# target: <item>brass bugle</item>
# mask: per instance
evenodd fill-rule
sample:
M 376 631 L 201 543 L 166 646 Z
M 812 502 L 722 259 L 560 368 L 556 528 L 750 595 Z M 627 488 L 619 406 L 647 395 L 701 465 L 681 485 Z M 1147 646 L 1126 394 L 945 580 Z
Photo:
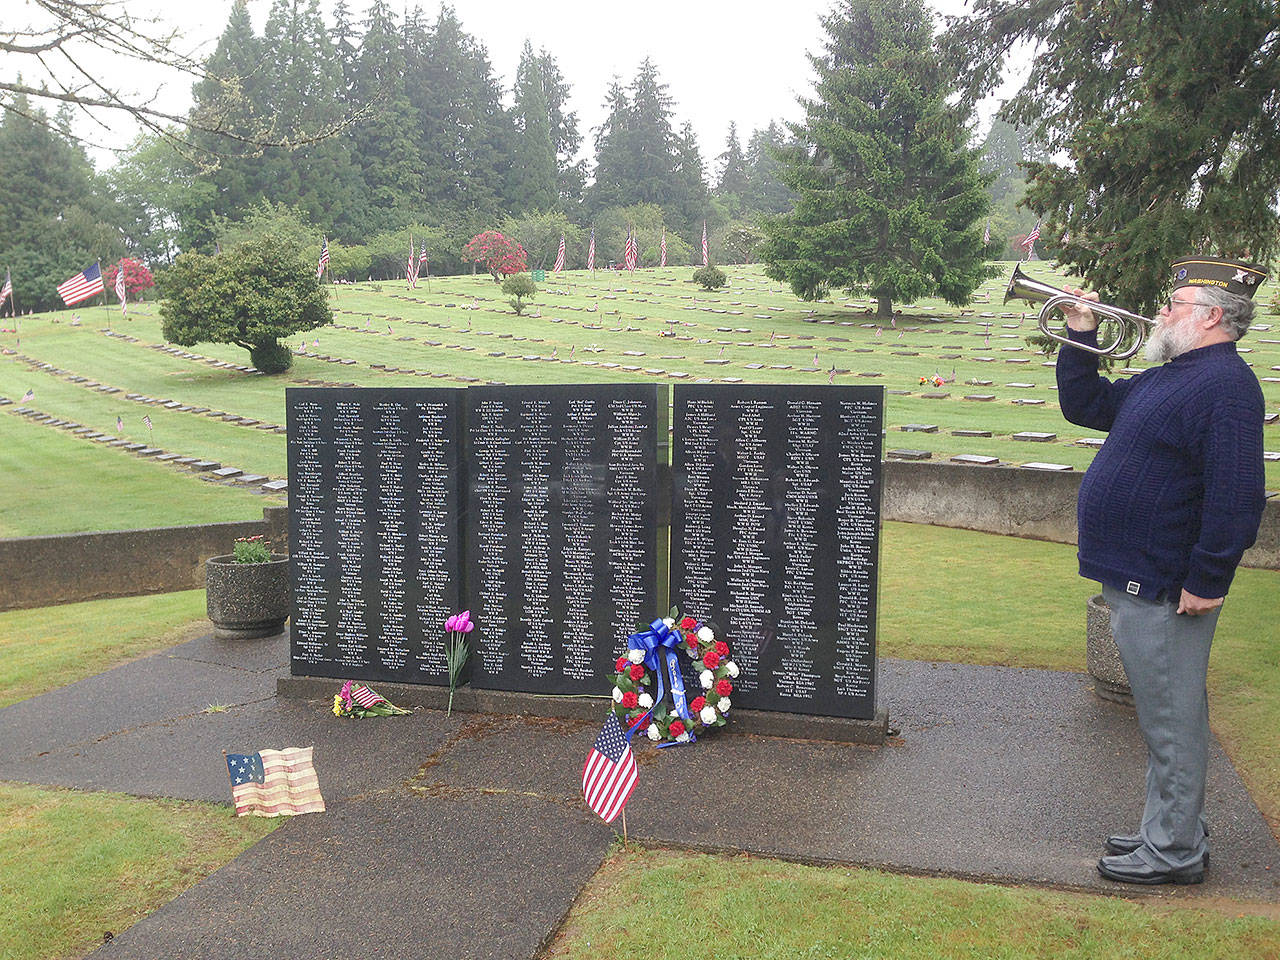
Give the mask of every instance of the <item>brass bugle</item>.
M 1090 300 L 1071 294 L 1064 290 L 1034 279 L 1023 273 L 1016 265 L 1003 299 L 1006 304 L 1013 298 L 1042 304 L 1038 319 L 1039 330 L 1048 338 L 1100 356 L 1108 356 L 1116 360 L 1125 360 L 1133 356 L 1142 348 L 1149 326 L 1154 326 L 1156 321 L 1111 305 Z M 1095 347 L 1070 340 L 1062 328 L 1050 328 L 1049 321 L 1055 313 L 1063 311 L 1067 306 L 1085 306 L 1101 319 L 1114 322 L 1116 333 L 1114 341 Z M 1133 337 L 1132 344 L 1122 351 L 1121 346 L 1132 331 Z

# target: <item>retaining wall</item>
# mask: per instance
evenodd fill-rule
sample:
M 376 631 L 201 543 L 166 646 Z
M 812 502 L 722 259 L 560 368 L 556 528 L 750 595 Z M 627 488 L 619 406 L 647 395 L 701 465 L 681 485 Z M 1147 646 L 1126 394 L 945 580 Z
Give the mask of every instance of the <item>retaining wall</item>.
M 287 546 L 287 507 L 266 507 L 263 521 L 259 521 L 0 540 L 0 611 L 103 598 L 176 591 L 204 587 L 204 560 L 229 552 L 234 538 L 264 534 L 278 551 Z M 931 524 L 1062 543 L 1076 543 L 1076 500 L 1082 473 L 1040 471 L 1000 466 L 990 467 L 890 460 L 884 463 L 883 519 Z M 1280 502 L 1274 499 L 1267 504 L 1257 542 L 1244 556 L 1244 566 L 1280 570 Z M 661 471 L 662 490 L 669 487 L 669 471 Z

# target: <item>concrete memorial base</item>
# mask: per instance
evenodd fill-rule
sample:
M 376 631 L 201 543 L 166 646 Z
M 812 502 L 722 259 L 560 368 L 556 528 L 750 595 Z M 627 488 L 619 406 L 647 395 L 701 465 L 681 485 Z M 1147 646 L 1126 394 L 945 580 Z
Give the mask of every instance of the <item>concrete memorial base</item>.
M 1100 593 L 1087 600 L 1087 668 L 1095 683 L 1095 692 L 1102 698 L 1131 706 L 1134 702 L 1122 661 L 1111 631 L 1109 609 Z
M 873 745 L 883 744 L 889 732 L 887 711 L 880 708 L 872 720 L 806 715 L 734 708 L 724 732 Z M 603 722 L 610 702 L 607 696 L 550 697 L 520 692 L 464 687 L 455 691 L 452 708 L 462 712 L 558 718 Z M 377 692 L 398 706 L 445 710 L 449 697 L 448 686 L 379 682 L 374 683 Z M 277 695 L 282 698 L 307 701 L 331 700 L 339 683 L 332 678 L 299 676 L 277 678 Z

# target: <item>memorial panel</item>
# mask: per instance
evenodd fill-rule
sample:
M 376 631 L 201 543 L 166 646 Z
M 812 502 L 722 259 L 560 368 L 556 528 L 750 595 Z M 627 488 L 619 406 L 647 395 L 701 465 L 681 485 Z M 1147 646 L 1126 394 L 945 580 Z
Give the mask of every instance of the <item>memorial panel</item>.
M 473 621 L 472 686 L 541 693 L 599 695 L 628 634 L 655 615 L 657 598 L 656 455 L 660 421 L 666 427 L 666 388 L 643 384 L 471 387 L 467 393 L 467 472 L 468 478 L 467 581 Z
M 874 718 L 876 703 L 876 614 L 884 392 L 880 386 L 679 385 L 675 386 L 670 581 L 671 599 L 686 614 L 716 623 L 726 635 L 741 672 L 732 701 L 739 707 L 866 719 Z
M 286 391 L 290 493 L 289 531 L 293 602 L 291 628 L 291 673 L 379 681 L 447 683 L 443 638 L 443 620 L 461 608 L 461 390 L 444 388 L 291 388 Z

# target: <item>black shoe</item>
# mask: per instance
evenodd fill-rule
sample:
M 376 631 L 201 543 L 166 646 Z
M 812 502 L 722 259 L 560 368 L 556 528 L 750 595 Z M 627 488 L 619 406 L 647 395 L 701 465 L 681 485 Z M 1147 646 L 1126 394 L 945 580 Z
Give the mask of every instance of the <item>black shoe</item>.
M 1205 871 L 1203 864 L 1178 870 L 1167 870 L 1151 867 L 1133 854 L 1122 855 L 1102 857 L 1098 862 L 1097 869 L 1102 876 L 1113 881 L 1146 885 L 1173 884 L 1186 885 L 1203 883 Z
M 1144 841 L 1140 835 L 1114 835 L 1106 837 L 1105 848 L 1108 854 L 1115 855 L 1121 855 L 1134 852 L 1142 846 Z

